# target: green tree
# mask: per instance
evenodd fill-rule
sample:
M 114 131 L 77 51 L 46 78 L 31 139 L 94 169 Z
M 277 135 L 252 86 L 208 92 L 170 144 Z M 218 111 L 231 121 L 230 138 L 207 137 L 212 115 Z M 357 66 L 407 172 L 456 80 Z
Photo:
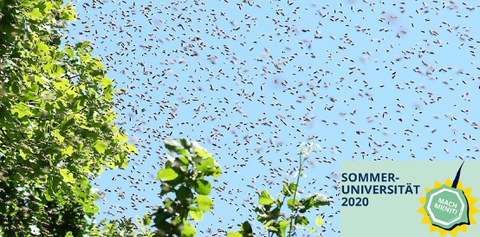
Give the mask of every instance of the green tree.
M 76 236 L 91 233 L 95 234 L 96 229 L 89 219 L 99 210 L 95 203 L 98 195 L 92 191 L 89 181 L 103 171 L 102 167 L 114 168 L 126 166 L 128 155 L 135 152 L 135 148 L 128 143 L 126 134 L 116 127 L 113 121 L 117 115 L 114 111 L 112 80 L 105 77 L 106 73 L 99 58 L 91 57 L 92 47 L 86 42 L 61 46 L 62 33 L 66 23 L 76 18 L 72 6 L 61 1 L 23 0 L 0 0 L 0 204 L 0 236 L 29 236 L 33 235 Z

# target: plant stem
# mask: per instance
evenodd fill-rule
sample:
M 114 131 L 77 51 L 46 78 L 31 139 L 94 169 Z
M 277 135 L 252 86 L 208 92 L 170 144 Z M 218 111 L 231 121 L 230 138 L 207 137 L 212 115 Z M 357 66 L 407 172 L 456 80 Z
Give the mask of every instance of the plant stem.
M 301 152 L 299 156 L 299 171 L 297 177 L 295 191 L 293 195 L 293 202 L 295 206 L 295 211 L 290 221 L 288 237 L 291 237 L 293 226 L 293 222 L 297 213 L 297 206 L 295 205 L 296 201 L 296 196 L 298 188 L 300 178 L 303 166 L 303 156 L 302 158 L 303 152 Z

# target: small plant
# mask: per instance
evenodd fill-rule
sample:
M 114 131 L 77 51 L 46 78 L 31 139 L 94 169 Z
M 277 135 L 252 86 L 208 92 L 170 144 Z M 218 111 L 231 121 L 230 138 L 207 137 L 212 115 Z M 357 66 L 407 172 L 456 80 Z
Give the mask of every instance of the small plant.
M 174 156 L 168 155 L 168 160 L 163 168 L 158 172 L 157 178 L 162 181 L 160 196 L 163 200 L 163 205 L 153 214 L 155 226 L 155 236 L 174 236 L 189 237 L 194 236 L 196 232 L 189 220 L 200 221 L 204 213 L 211 210 L 214 204 L 209 195 L 211 191 L 211 183 L 205 178 L 210 177 L 218 178 L 222 172 L 220 167 L 206 150 L 195 143 L 183 139 L 165 140 L 165 146 Z M 320 146 L 313 142 L 308 144 L 302 143 L 303 148 L 299 154 L 298 174 L 294 183 L 285 181 L 282 190 L 276 199 L 272 198 L 266 189 L 259 194 L 258 205 L 255 209 L 258 221 L 262 223 L 269 237 L 282 237 L 295 235 L 295 230 L 301 226 L 306 227 L 310 222 L 306 214 L 311 210 L 330 204 L 333 200 L 324 195 L 316 193 L 299 198 L 298 193 L 300 179 L 303 175 L 304 163 L 308 158 L 309 153 L 316 153 Z M 228 233 L 227 237 L 245 237 L 254 236 L 251 224 L 246 220 L 241 226 L 241 230 Z M 148 215 L 143 218 L 143 228 L 151 223 Z M 322 225 L 323 219 L 319 215 L 315 221 L 318 227 Z M 288 209 L 288 214 L 283 212 L 284 203 Z M 317 231 L 313 227 L 311 231 Z
M 258 205 L 255 209 L 257 216 L 257 220 L 262 223 L 267 232 L 269 237 L 275 236 L 282 237 L 294 235 L 298 225 L 305 227 L 310 223 L 309 219 L 304 215 L 311 209 L 317 209 L 322 206 L 329 205 L 333 200 L 322 194 L 316 193 L 299 199 L 298 194 L 298 188 L 300 179 L 303 175 L 302 171 L 305 167 L 302 163 L 307 160 L 310 152 L 315 153 L 320 149 L 320 146 L 312 141 L 310 144 L 303 143 L 300 145 L 305 147 L 299 154 L 299 159 L 298 174 L 295 182 L 284 182 L 283 187 L 276 200 L 271 197 L 267 190 L 263 190 L 259 195 Z M 228 237 L 245 237 L 254 236 L 251 225 L 247 220 L 241 226 L 241 230 L 228 233 Z M 317 226 L 321 226 L 324 220 L 318 215 L 316 221 Z M 282 211 L 285 201 L 290 212 L 288 215 Z M 317 231 L 314 227 L 311 231 Z
M 162 181 L 161 188 L 160 197 L 164 198 L 163 202 L 163 206 L 157 209 L 154 220 L 157 231 L 156 236 L 174 236 L 191 237 L 196 233 L 195 228 L 188 221 L 190 218 L 196 221 L 202 220 L 204 213 L 211 210 L 214 205 L 212 199 L 208 196 L 211 191 L 211 183 L 205 179 L 210 176 L 216 178 L 220 176 L 222 172 L 220 167 L 215 161 L 210 153 L 195 143 L 190 142 L 185 139 L 178 139 L 174 140 L 165 140 L 165 146 L 175 157 L 168 156 L 169 160 L 165 163 L 165 167 L 158 172 L 157 178 Z

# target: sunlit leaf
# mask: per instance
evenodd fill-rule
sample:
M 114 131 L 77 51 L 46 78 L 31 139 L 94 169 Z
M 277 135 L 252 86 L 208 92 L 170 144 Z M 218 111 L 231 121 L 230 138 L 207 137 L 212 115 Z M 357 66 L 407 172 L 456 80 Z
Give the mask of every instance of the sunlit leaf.
M 195 153 L 199 156 L 205 159 L 212 156 L 211 154 L 204 149 L 202 148 L 197 147 L 195 150 Z
M 72 173 L 71 173 L 66 169 L 62 169 L 61 168 L 60 173 L 63 178 L 65 182 L 71 183 L 75 183 L 75 178 L 74 178 Z
M 213 202 L 210 197 L 209 197 L 205 195 L 198 195 L 195 200 L 196 204 L 197 203 L 199 210 L 204 211 L 208 211 L 212 209 L 214 205 Z
M 227 237 L 243 237 L 243 236 L 240 232 L 236 231 L 237 232 L 229 232 L 227 235 Z
M 181 231 L 181 237 L 192 237 L 194 236 L 196 232 L 194 227 L 190 224 L 188 222 L 184 222 L 183 225 L 183 229 Z
M 105 153 L 105 151 L 108 147 L 107 143 L 105 143 L 105 142 L 101 140 L 98 140 L 94 142 L 93 145 L 96 151 L 100 153 L 101 154 Z
M 20 102 L 11 109 L 12 113 L 17 114 L 18 117 L 21 118 L 25 117 L 26 116 L 32 116 L 34 115 L 32 111 L 30 110 L 29 106 L 24 103 Z
M 204 172 L 204 173 L 208 173 L 213 170 L 215 169 L 215 163 L 213 158 L 212 157 L 208 157 L 204 159 L 203 159 L 199 165 L 197 166 L 198 170 Z
M 173 180 L 177 178 L 179 176 L 176 171 L 170 168 L 163 168 L 158 172 L 157 177 L 157 179 L 167 181 Z
M 271 197 L 269 193 L 265 190 L 263 190 L 260 195 L 259 198 L 259 204 L 264 205 L 269 205 L 275 202 Z
M 66 139 L 59 133 L 61 132 L 57 129 L 53 131 L 52 134 L 53 136 L 57 138 L 60 142 L 62 142 Z
M 286 232 L 286 228 L 289 226 L 290 222 L 286 220 L 281 221 L 279 223 L 280 231 L 283 236 L 285 236 Z
M 74 150 L 74 149 L 73 147 L 69 145 L 70 146 L 66 146 L 68 147 L 64 150 L 64 152 L 67 156 L 71 156 L 73 154 Z
M 198 221 L 202 220 L 203 216 L 203 214 L 204 212 L 200 210 L 201 209 L 195 207 L 191 207 L 189 211 L 189 213 L 190 217 L 196 221 Z
M 195 191 L 199 194 L 203 195 L 207 195 L 210 194 L 211 190 L 211 186 L 210 182 L 209 182 L 205 180 L 197 180 L 196 182 Z
M 151 222 L 150 216 L 148 214 L 144 214 L 143 219 L 143 225 L 148 226 L 150 226 Z

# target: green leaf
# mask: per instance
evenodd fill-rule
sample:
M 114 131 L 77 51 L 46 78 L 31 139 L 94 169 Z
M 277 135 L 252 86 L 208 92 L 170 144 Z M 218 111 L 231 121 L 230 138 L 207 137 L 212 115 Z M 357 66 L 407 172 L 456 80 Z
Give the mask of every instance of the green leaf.
M 316 225 L 320 227 L 323 225 L 323 218 L 321 216 L 317 216 L 316 221 Z
M 180 142 L 180 143 L 184 149 L 189 149 L 193 144 L 188 141 L 187 139 L 183 138 L 177 140 L 181 141 Z
M 227 237 L 243 237 L 243 235 L 238 231 L 234 232 L 229 232 L 227 235 Z
M 56 137 L 61 143 L 66 139 L 60 134 L 60 130 L 57 129 L 53 131 L 52 134 L 55 138 Z
M 189 214 L 190 217 L 196 221 L 199 221 L 203 219 L 203 213 L 205 213 L 198 208 L 196 207 L 190 207 Z
M 186 143 L 185 139 L 173 139 L 175 140 L 166 139 L 165 141 L 164 139 L 165 145 L 165 147 L 171 152 L 173 152 L 184 156 L 190 158 L 190 154 L 188 151 L 189 147 L 187 145 L 187 141 Z
M 274 203 L 274 201 L 266 190 L 263 190 L 260 195 L 259 198 L 259 204 L 264 205 L 269 205 L 273 203 Z
M 102 78 L 101 83 L 102 88 L 109 87 L 113 85 L 113 81 L 110 79 L 106 78 Z
M 25 153 L 25 149 L 20 148 L 19 151 L 20 156 L 25 160 L 27 160 L 28 156 L 27 158 L 27 153 Z
M 35 20 L 40 19 L 41 19 L 43 15 L 38 8 L 34 8 L 31 12 L 29 12 L 27 16 L 28 16 Z
M 64 50 L 69 57 L 72 58 L 73 58 L 74 54 L 74 50 L 70 47 L 69 46 L 65 46 L 64 49 Z
M 149 215 L 148 214 L 144 214 L 143 219 L 143 225 L 146 226 L 150 226 L 151 222 L 151 219 Z
M 164 140 L 165 146 L 170 152 L 175 152 L 183 148 L 179 140 L 177 139 L 172 140 L 168 139 L 166 139 Z
M 126 151 L 130 154 L 138 154 L 138 152 L 135 146 L 131 145 L 128 145 L 124 147 L 126 148 L 125 151 Z
M 198 170 L 204 173 L 209 173 L 215 169 L 215 162 L 213 158 L 212 157 L 208 157 L 204 159 L 203 159 L 197 167 Z
M 59 78 L 65 74 L 65 70 L 60 66 L 59 65 L 55 65 L 53 68 L 53 70 L 50 75 L 54 78 Z M 62 80 L 61 83 L 67 86 L 69 85 L 69 81 L 67 80 Z M 62 87 L 65 88 L 67 87 Z
M 194 227 L 190 224 L 188 222 L 184 222 L 183 225 L 183 229 L 181 231 L 181 237 L 192 237 L 194 236 L 196 232 Z
M 300 202 L 301 201 L 295 200 L 293 198 L 288 200 L 287 199 L 287 204 L 288 208 L 292 211 L 294 211 L 298 209 L 303 207 Z
M 84 211 L 88 214 L 92 215 L 97 213 L 99 211 L 99 207 L 95 204 L 93 203 L 89 203 L 91 204 L 87 204 L 83 205 L 84 209 Z
M 295 217 L 295 224 L 299 224 L 303 226 L 307 226 L 309 223 L 309 222 L 308 218 L 304 216 L 299 215 Z
M 280 231 L 283 237 L 284 235 L 285 237 L 286 231 L 286 229 L 289 225 L 290 224 L 289 221 L 285 220 L 284 220 L 280 222 L 279 223 Z
M 275 226 L 276 222 L 272 220 L 268 221 L 264 226 L 267 230 L 267 231 L 272 232 L 277 232 L 279 231 L 276 225 Z
M 247 236 L 248 234 L 252 234 L 253 232 L 252 228 L 249 222 L 248 221 L 244 221 L 246 222 L 243 222 L 241 228 L 244 235 Z
M 214 205 L 214 204 L 210 197 L 209 197 L 205 195 L 199 195 L 195 198 L 195 202 L 197 203 L 199 210 L 204 211 L 208 211 L 212 209 Z
M 213 176 L 211 177 L 218 178 L 222 173 L 222 171 L 220 167 L 218 166 L 217 166 L 211 175 Z
M 197 145 L 197 148 L 196 146 L 195 152 L 197 155 L 198 156 L 205 159 L 209 157 L 212 157 L 212 155 L 204 149 L 202 148 Z
M 288 183 L 290 184 L 284 183 L 283 185 L 283 189 L 282 191 L 283 195 L 287 196 L 287 197 L 291 196 L 295 193 L 297 189 L 297 185 L 294 183 Z
M 64 150 L 64 152 L 67 156 L 71 156 L 73 154 L 74 150 L 74 149 L 73 147 L 69 145 L 70 146 L 66 146 L 68 147 Z
M 34 115 L 30 109 L 29 106 L 24 103 L 19 103 L 15 105 L 17 106 L 11 106 L 13 107 L 11 110 L 13 114 L 17 114 L 18 118 L 22 118 L 26 116 L 32 116 Z
M 75 178 L 74 178 L 72 173 L 71 173 L 66 169 L 61 169 L 60 172 L 61 176 L 62 176 L 64 181 L 70 183 L 75 183 Z
M 183 157 L 179 157 L 174 160 L 177 161 L 177 160 L 180 161 L 183 165 L 187 165 L 191 162 L 187 159 L 189 158 Z
M 169 168 L 163 168 L 158 172 L 157 177 L 157 179 L 166 181 L 170 181 L 176 179 L 179 175 L 173 169 Z
M 196 181 L 195 191 L 199 194 L 203 195 L 207 195 L 210 194 L 211 190 L 211 183 L 206 180 L 200 179 Z
M 277 206 L 273 209 L 270 211 L 269 216 L 270 219 L 278 219 L 278 218 L 280 215 L 281 206 L 278 203 Z
M 56 79 L 58 80 L 51 83 L 54 85 L 55 89 L 59 91 L 63 91 L 67 89 L 69 85 L 69 81 L 65 79 Z
M 101 154 L 104 154 L 106 149 L 107 149 L 108 145 L 108 144 L 101 140 L 96 140 L 93 144 L 94 147 L 97 152 Z

